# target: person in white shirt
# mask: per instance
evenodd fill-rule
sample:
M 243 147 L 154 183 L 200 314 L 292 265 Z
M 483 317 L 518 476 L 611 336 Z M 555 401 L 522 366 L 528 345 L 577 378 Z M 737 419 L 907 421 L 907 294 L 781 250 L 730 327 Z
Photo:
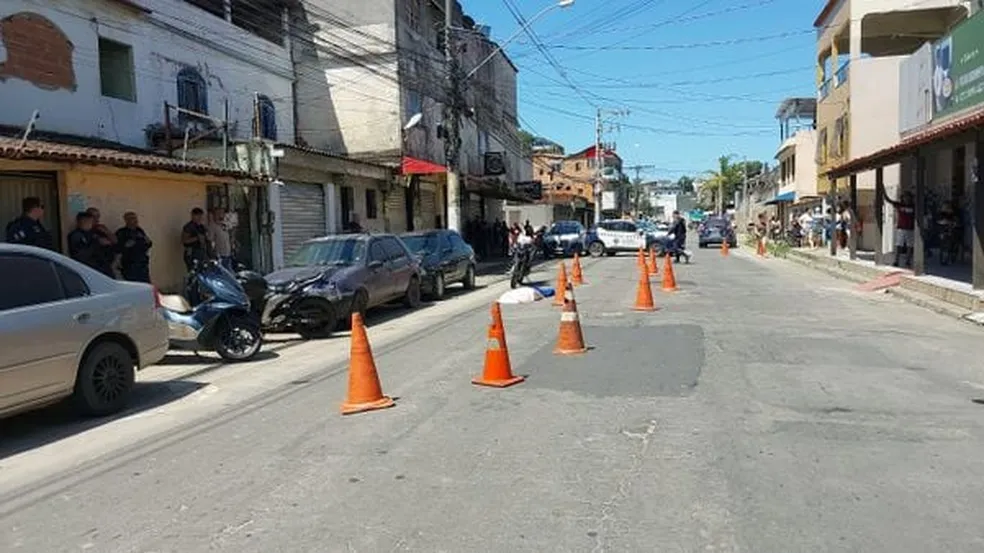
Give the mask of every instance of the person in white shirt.
M 212 245 L 213 251 L 222 266 L 233 271 L 232 240 L 226 219 L 226 214 L 224 208 L 216 208 L 212 210 L 212 216 L 208 225 L 208 238 Z

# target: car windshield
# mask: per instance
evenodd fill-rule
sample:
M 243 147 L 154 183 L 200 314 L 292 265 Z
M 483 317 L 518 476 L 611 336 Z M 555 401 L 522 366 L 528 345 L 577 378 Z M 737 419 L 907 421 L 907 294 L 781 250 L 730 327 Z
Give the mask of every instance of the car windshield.
M 726 220 L 717 218 L 718 219 L 707 219 L 705 222 L 705 227 L 709 228 L 720 229 L 725 228 L 729 225 Z
M 550 234 L 564 235 L 565 234 L 580 234 L 581 230 L 580 225 L 574 222 L 557 222 L 552 225 L 549 231 Z
M 291 258 L 288 267 L 299 267 L 317 265 L 348 265 L 360 262 L 364 259 L 366 250 L 365 239 L 351 237 L 353 238 L 338 238 L 305 243 L 300 248 Z
M 436 252 L 438 248 L 439 238 L 438 234 L 425 234 L 421 235 L 417 235 L 401 236 L 402 239 L 410 251 L 416 253 L 424 252 L 431 253 Z

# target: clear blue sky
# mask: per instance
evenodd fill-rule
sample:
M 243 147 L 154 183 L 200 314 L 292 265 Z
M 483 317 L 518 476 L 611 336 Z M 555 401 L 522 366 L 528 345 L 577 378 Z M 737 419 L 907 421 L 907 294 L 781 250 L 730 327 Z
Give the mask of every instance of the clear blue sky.
M 658 169 L 642 173 L 643 179 L 676 178 L 714 168 L 719 155 L 730 154 L 771 162 L 780 139 L 775 112 L 782 98 L 815 95 L 815 37 L 811 25 L 825 2 L 821 0 L 575 0 L 574 6 L 550 12 L 531 27 L 555 64 L 523 34 L 505 48 L 519 69 L 519 120 L 525 129 L 563 144 L 570 153 L 590 145 L 594 139 L 594 105 L 612 109 L 629 109 L 629 115 L 618 119 L 623 125 L 606 136 L 614 141 L 627 166 L 639 164 L 656 165 Z M 493 38 L 503 40 L 520 28 L 507 6 L 515 6 L 528 19 L 554 0 L 459 0 L 477 22 L 491 26 Z

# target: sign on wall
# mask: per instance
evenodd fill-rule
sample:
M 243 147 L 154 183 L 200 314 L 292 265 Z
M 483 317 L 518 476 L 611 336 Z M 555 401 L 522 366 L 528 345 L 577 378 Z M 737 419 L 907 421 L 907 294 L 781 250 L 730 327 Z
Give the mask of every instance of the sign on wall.
M 978 13 L 955 28 L 949 36 L 943 38 L 934 45 L 933 58 L 933 120 L 941 118 L 980 104 L 984 103 L 984 13 Z

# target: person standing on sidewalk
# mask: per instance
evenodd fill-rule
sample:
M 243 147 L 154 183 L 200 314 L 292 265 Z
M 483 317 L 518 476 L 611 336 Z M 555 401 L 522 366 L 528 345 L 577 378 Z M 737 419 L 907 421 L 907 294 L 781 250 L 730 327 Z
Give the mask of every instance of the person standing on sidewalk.
M 116 231 L 116 238 L 120 253 L 120 271 L 123 279 L 129 281 L 150 283 L 149 261 L 149 251 L 152 246 L 152 242 L 141 227 L 136 212 L 128 211 L 123 216 L 125 225 Z
M 912 261 L 915 231 L 915 207 L 912 193 L 907 191 L 902 194 L 900 201 L 892 200 L 886 193 L 884 196 L 886 201 L 896 209 L 896 222 L 895 239 L 896 253 L 894 266 L 899 267 L 902 256 L 906 258 L 905 267 L 911 267 Z
M 208 226 L 208 238 L 212 245 L 214 254 L 222 266 L 231 271 L 233 270 L 232 240 L 226 219 L 226 212 L 222 207 L 217 207 L 212 210 L 211 217 Z

